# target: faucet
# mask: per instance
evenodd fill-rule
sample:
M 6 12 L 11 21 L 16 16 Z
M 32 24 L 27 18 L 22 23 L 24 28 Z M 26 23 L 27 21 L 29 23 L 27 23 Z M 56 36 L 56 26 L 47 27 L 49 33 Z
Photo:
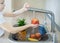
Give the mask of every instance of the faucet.
M 55 24 L 54 24 L 55 23 L 55 16 L 54 16 L 54 13 L 52 11 L 49 11 L 50 10 L 38 9 L 38 8 L 32 8 L 32 7 L 28 8 L 28 11 L 35 11 L 35 12 L 45 13 L 51 21 L 51 32 L 53 32 L 54 33 L 55 32 Z M 49 15 L 51 15 L 49 16 Z M 52 16 L 50 17 L 50 16 Z

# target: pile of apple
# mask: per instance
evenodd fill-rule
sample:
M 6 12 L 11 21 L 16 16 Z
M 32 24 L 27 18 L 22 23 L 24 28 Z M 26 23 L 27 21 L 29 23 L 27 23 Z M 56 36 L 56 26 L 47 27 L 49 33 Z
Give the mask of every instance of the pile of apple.
M 46 39 L 45 37 L 47 37 L 47 35 L 45 35 L 46 32 L 45 31 L 44 28 L 40 27 L 40 29 L 39 32 L 33 34 L 30 34 L 30 41 L 32 39 L 33 41 L 35 40 L 35 41 L 37 40 L 39 41 L 43 39 Z M 31 24 L 40 24 L 38 19 L 34 18 L 31 20 Z M 43 33 L 43 36 L 42 36 Z M 42 31 L 43 30 L 43 31 Z M 42 38 L 43 37 L 43 38 Z
M 34 39 L 41 40 L 41 34 L 40 33 L 36 33 L 34 34 L 30 34 L 30 38 Z
M 41 40 L 41 34 L 37 32 L 38 33 L 32 34 L 30 34 L 30 38 L 34 39 Z M 31 21 L 31 24 L 39 24 L 39 20 L 35 18 L 34 17 Z

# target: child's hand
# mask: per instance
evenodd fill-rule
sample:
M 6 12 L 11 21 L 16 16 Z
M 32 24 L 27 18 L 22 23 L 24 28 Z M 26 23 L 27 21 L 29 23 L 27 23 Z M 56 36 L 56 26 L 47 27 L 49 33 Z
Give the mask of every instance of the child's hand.
M 27 9 L 31 6 L 27 3 L 25 3 L 23 7 L 24 10 L 29 10 Z
M 36 28 L 40 25 L 38 24 L 31 24 L 31 27 Z

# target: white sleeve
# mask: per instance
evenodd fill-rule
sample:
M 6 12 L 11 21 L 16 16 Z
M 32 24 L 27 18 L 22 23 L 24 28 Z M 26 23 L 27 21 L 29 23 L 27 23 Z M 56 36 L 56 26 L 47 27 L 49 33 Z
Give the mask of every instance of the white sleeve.
M 4 16 L 2 15 L 4 14 L 0 12 L 0 24 L 4 23 L 5 21 L 6 23 Z
M 4 19 L 5 18 L 0 16 L 0 24 L 1 24 L 5 22 L 7 21 Z
M 1 19 L 0 22 L 1 25 L 3 23 L 7 21 Z

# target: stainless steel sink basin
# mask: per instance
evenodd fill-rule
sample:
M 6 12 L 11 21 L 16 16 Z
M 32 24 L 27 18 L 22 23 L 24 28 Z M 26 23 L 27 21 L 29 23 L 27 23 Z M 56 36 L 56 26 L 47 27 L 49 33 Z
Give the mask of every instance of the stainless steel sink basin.
M 48 33 L 48 39 L 44 41 L 42 40 L 38 42 L 43 43 L 47 43 L 48 41 L 48 43 L 52 42 L 53 43 L 54 42 L 53 37 L 54 36 L 53 33 Z M 20 42 L 32 42 L 27 40 L 25 41 L 17 41 L 12 38 L 12 34 L 9 35 L 9 40 L 15 42 L 19 43 Z M 27 37 L 28 39 L 29 34 Z

